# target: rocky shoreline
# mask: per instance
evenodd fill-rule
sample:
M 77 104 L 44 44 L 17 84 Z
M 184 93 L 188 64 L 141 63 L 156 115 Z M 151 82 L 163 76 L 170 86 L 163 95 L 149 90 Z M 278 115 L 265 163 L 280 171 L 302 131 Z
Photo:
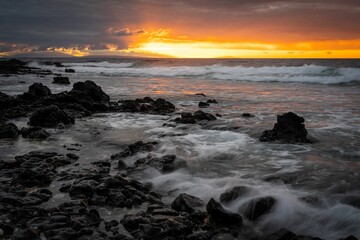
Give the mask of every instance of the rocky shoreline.
M 0 161 L 0 238 L 7 239 L 163 239 L 186 239 L 190 240 L 219 239 L 309 240 L 321 238 L 299 235 L 285 229 L 274 229 L 273 233 L 267 236 L 255 230 L 257 220 L 269 213 L 277 201 L 270 196 L 250 200 L 238 213 L 230 212 L 226 207 L 231 202 L 244 196 L 250 190 L 244 186 L 233 187 L 219 196 L 220 202 L 212 199 L 206 203 L 197 197 L 182 193 L 170 204 L 163 203 L 161 194 L 153 191 L 151 184 L 142 183 L 137 174 L 150 167 L 158 170 L 163 173 L 168 173 L 187 166 L 187 162 L 174 155 L 165 155 L 159 158 L 149 154 L 158 147 L 158 142 L 144 142 L 140 141 L 129 145 L 121 151 L 112 155 L 110 159 L 99 160 L 92 163 L 94 168 L 90 170 L 77 166 L 71 171 L 62 171 L 60 167 L 76 165 L 80 157 L 73 153 L 61 154 L 55 152 L 37 151 L 14 157 L 13 161 Z M 120 112 L 167 115 L 176 116 L 176 106 L 165 99 L 154 99 L 147 97 L 131 100 L 111 101 L 110 97 L 93 81 L 76 82 L 71 91 L 53 94 L 49 88 L 40 83 L 33 83 L 26 92 L 17 96 L 11 96 L 0 92 L 0 137 L 16 141 L 19 136 L 35 139 L 45 139 L 51 135 L 45 128 L 53 128 L 66 129 L 68 125 L 76 124 L 76 119 L 90 116 L 95 113 Z M 279 116 L 273 129 L 264 131 L 259 140 L 265 142 L 300 144 L 309 144 L 303 118 L 291 112 Z M 209 121 L 215 121 L 217 117 L 204 111 L 199 110 L 194 112 L 181 112 L 179 116 L 167 123 L 169 127 L 175 124 L 202 124 Z M 0 64 L 1 74 L 40 74 L 42 70 L 29 69 L 21 61 L 12 60 Z M 42 206 L 53 197 L 53 192 L 49 190 L 49 186 L 55 179 L 63 183 L 58 190 L 69 195 L 70 200 L 51 208 Z M 105 221 L 97 208 L 102 206 L 127 209 L 140 210 L 135 213 L 126 214 L 117 220 Z M 29 127 L 20 129 L 10 121 L 20 117 L 27 117 Z M 123 160 L 129 157 L 135 157 L 140 153 L 149 153 L 145 158 L 139 157 L 130 166 Z M 204 108 L 218 102 L 214 98 L 209 101 L 199 103 L 199 107 Z M 348 236 L 343 240 L 355 240 L 355 236 Z M 243 117 L 252 117 L 250 113 Z M 110 169 L 115 169 L 113 174 Z

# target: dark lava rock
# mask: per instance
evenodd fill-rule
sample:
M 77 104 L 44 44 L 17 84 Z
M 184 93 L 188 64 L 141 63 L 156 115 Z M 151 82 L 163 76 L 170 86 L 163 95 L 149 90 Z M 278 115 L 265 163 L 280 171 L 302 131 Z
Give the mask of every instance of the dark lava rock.
M 0 74 L 17 74 L 29 69 L 25 66 L 26 64 L 27 63 L 16 59 L 9 59 L 11 60 L 0 61 Z
M 177 118 L 176 117 L 175 122 L 185 124 L 195 124 L 196 122 L 196 121 L 192 113 L 188 112 L 182 112 L 181 114 L 181 118 Z
M 64 77 L 58 76 L 60 77 L 54 77 L 53 79 L 53 83 L 58 84 L 70 84 L 69 78 L 68 77 Z
M 187 167 L 187 164 L 185 160 L 179 159 L 174 155 L 167 155 L 163 157 L 162 158 L 162 164 L 163 162 L 162 171 L 165 173 L 171 172 L 177 170 L 177 169 Z
M 186 194 L 187 193 L 182 193 L 172 202 L 171 207 L 173 209 L 180 212 L 184 212 L 191 213 L 195 212 L 196 209 L 203 206 L 205 204 L 204 203 L 200 198 Z
M 69 69 L 71 68 L 67 69 L 69 68 L 65 69 L 65 72 L 68 73 L 75 73 L 75 70 L 73 69 Z
M 86 81 L 84 82 L 78 82 L 74 83 L 73 88 L 70 92 L 63 92 L 47 97 L 41 102 L 46 105 L 56 105 L 62 108 L 71 110 L 75 112 L 80 109 L 71 104 L 77 104 L 88 111 L 84 114 L 88 116 L 88 112 L 105 112 L 109 110 L 110 101 L 110 97 L 106 93 L 102 91 L 101 87 L 97 85 L 91 81 Z M 81 110 L 81 116 L 84 116 L 83 110 Z
M 127 112 L 138 112 L 154 114 L 162 114 L 162 115 L 171 113 L 175 111 L 175 107 L 172 103 L 161 98 L 154 100 L 149 97 L 146 97 L 142 99 L 130 100 L 123 100 L 118 102 L 122 104 L 119 107 L 120 111 Z
M 141 141 L 136 142 L 136 143 L 128 145 L 126 149 L 119 153 L 115 154 L 111 156 L 111 159 L 118 159 L 127 157 L 132 156 L 138 153 L 139 152 L 149 152 L 153 150 L 155 145 L 158 143 L 154 142 L 151 142 L 145 143 L 142 141 Z
M 54 105 L 46 107 L 42 108 L 41 108 L 36 111 L 32 114 L 30 118 L 29 125 L 34 126 L 51 127 L 55 127 L 59 124 L 61 123 L 65 125 L 74 124 L 75 121 L 73 117 L 70 116 L 65 112 Z
M 207 107 L 211 105 L 208 103 L 203 102 L 199 102 L 198 107 L 201 108 L 206 108 Z
M 272 130 L 265 130 L 260 138 L 261 143 L 262 142 L 275 141 L 279 141 L 285 143 L 311 143 L 311 141 L 307 139 L 307 131 L 304 124 L 304 118 L 300 117 L 294 113 L 289 112 L 282 115 L 277 116 L 277 122 Z
M 56 153 L 48 152 L 43 152 L 35 151 L 27 154 L 15 157 L 15 161 L 9 162 L 4 162 L 0 161 L 0 176 L 11 178 L 10 182 L 13 185 L 19 184 L 25 187 L 36 187 L 34 186 L 43 187 L 48 186 L 56 176 L 56 168 L 58 167 L 67 165 L 72 163 L 74 160 L 62 155 Z
M 21 129 L 21 133 L 24 138 L 39 139 L 45 139 L 49 137 L 51 135 L 46 130 L 40 127 L 32 127 L 30 128 L 23 128 Z
M 135 230 L 138 229 L 140 224 L 148 224 L 151 222 L 143 216 L 142 216 L 143 214 L 139 213 L 141 214 L 132 215 L 134 214 L 127 214 L 122 218 L 120 222 L 124 226 L 126 230 L 130 232 L 130 233 Z
M 50 89 L 46 86 L 45 86 L 41 83 L 35 83 L 30 86 L 28 92 L 23 93 L 20 97 L 21 98 L 25 100 L 38 100 L 43 97 L 50 96 L 52 93 Z
M 4 109 L 9 108 L 12 100 L 12 97 L 4 93 L 0 92 L 0 110 Z
M 212 197 L 206 206 L 206 209 L 210 216 L 211 216 L 211 220 L 218 225 L 237 225 L 241 226 L 243 221 L 241 216 L 239 214 L 230 212 L 231 211 L 226 210 L 222 207 L 220 203 L 216 202 Z
M 339 240 L 357 240 L 359 239 L 352 235 L 349 236 L 345 238 Z
M 216 120 L 216 117 L 213 115 L 209 113 L 204 112 L 200 110 L 199 110 L 197 111 L 193 114 L 193 115 L 195 119 L 200 121 L 203 120 L 211 121 Z
M 171 113 L 175 111 L 175 106 L 171 102 L 164 100 L 166 99 L 158 98 L 153 104 L 154 109 L 151 111 L 153 111 L 160 114 L 164 114 Z
M 294 233 L 286 229 L 283 228 L 269 235 L 264 239 L 267 240 L 291 240 L 295 238 L 297 236 Z
M 12 123 L 6 123 L 8 124 L 0 125 L 0 139 L 3 138 L 17 138 L 19 134 L 19 131 L 16 125 Z
M 73 85 L 73 88 L 71 92 L 76 93 L 80 94 L 78 95 L 83 95 L 89 97 L 95 102 L 108 102 L 110 101 L 110 97 L 102 90 L 100 86 L 91 81 L 86 81 L 84 82 L 78 82 Z
M 217 100 L 213 99 L 209 99 L 208 98 L 207 103 L 212 104 L 217 104 L 218 103 Z
M 242 117 L 248 117 L 246 118 L 255 117 L 255 115 L 248 113 L 244 113 L 243 112 Z
M 71 103 L 78 103 L 90 111 L 98 111 L 105 110 L 107 109 L 109 104 L 110 98 L 101 88 L 101 87 L 91 81 L 87 81 L 83 82 L 79 82 L 75 83 L 74 82 L 73 89 L 67 94 L 78 100 Z
M 276 202 L 276 200 L 272 197 L 260 197 L 262 198 L 258 198 L 250 200 L 248 204 L 246 205 L 244 213 L 244 216 L 250 220 L 254 221 L 258 219 L 265 214 L 269 213 Z
M 66 104 L 63 109 L 68 115 L 74 118 L 82 118 L 87 116 L 91 116 L 92 115 L 90 111 L 83 107 L 79 104 L 75 103 L 69 103 L 71 104 Z
M 248 193 L 248 188 L 244 186 L 237 186 L 228 190 L 220 195 L 220 202 L 224 204 L 228 204 L 232 202 L 238 198 Z
M 321 238 L 309 236 L 303 235 L 297 235 L 290 231 L 286 229 L 283 228 L 269 235 L 264 239 L 267 240 L 322 240 Z

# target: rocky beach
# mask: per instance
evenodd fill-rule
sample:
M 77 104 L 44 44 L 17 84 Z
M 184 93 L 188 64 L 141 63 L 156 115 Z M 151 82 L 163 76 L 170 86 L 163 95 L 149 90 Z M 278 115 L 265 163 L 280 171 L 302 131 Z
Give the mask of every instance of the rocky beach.
M 354 240 L 360 237 L 360 202 L 359 151 L 360 143 L 359 78 L 359 67 L 338 67 L 339 62 L 329 63 L 325 70 L 307 63 L 290 63 L 285 67 L 283 63 L 270 67 L 263 63 L 205 62 L 185 62 L 173 60 L 132 60 L 111 61 L 41 60 L 23 61 L 13 59 L 0 62 L 0 239 L 112 239 L 157 239 L 218 240 L 222 239 L 297 240 Z M 245 78 L 238 81 L 231 77 L 242 73 Z

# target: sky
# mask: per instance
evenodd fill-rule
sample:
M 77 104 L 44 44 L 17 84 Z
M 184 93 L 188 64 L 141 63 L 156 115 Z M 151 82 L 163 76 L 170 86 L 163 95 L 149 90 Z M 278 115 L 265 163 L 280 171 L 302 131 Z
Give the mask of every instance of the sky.
M 152 57 L 204 58 L 360 58 L 360 0 L 180 0 L 22 0 L 0 0 L 0 57 L 20 55 L 55 56 L 119 56 Z

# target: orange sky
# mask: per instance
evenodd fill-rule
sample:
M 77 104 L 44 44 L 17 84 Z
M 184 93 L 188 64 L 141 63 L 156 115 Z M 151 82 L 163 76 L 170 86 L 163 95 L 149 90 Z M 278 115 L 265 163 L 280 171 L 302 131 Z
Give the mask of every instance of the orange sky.
M 0 3 L 1 10 L 0 19 L 3 23 L 0 27 L 0 57 L 23 53 L 43 52 L 52 53 L 61 53 L 73 56 L 82 56 L 105 55 L 151 57 L 208 58 L 360 58 L 360 0 L 311 0 L 256 0 L 179 0 L 175 1 L 159 0 L 134 0 L 130 1 L 120 0 L 103 0 L 101 5 L 91 1 L 79 1 L 63 0 L 62 5 L 56 1 L 38 0 L 44 3 L 36 6 L 29 4 L 25 1 L 21 4 L 6 2 Z M 27 8 L 27 14 L 22 14 L 17 10 Z

